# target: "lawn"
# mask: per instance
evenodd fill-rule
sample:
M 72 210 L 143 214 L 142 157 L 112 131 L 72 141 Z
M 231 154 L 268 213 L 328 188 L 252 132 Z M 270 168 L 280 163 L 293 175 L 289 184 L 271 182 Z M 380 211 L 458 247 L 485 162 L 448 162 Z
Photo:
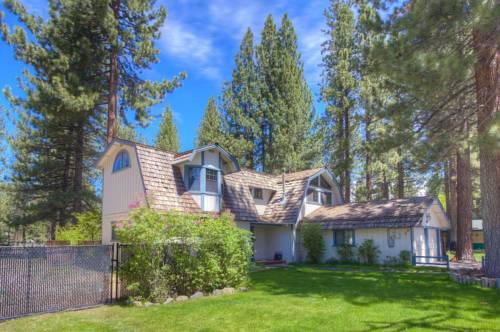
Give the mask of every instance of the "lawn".
M 289 331 L 294 330 L 403 331 L 407 330 L 488 331 L 500 331 L 500 291 L 496 289 L 486 289 L 475 286 L 460 285 L 449 281 L 446 274 L 385 273 L 380 271 L 359 273 L 298 266 L 284 269 L 277 269 L 251 273 L 251 291 L 234 295 L 199 299 L 181 303 L 144 308 L 115 305 L 80 311 L 43 315 L 0 323 L 0 330 L 9 331 L 180 331 L 201 330 L 205 331 L 264 330 Z

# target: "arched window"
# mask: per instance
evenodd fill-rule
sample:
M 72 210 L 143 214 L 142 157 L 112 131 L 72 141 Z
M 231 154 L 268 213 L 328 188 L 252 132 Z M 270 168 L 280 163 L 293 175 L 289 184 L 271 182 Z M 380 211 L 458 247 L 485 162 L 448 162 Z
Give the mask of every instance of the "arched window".
M 123 150 L 119 152 L 116 157 L 113 166 L 113 172 L 115 172 L 128 167 L 130 166 L 129 155 L 127 151 L 125 150 Z

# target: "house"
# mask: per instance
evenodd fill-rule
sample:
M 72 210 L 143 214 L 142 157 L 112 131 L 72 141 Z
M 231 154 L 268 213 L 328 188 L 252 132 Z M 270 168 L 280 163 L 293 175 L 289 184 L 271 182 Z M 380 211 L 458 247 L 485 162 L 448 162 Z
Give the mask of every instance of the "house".
M 216 144 L 202 147 L 180 153 L 169 152 L 150 146 L 120 139 L 113 139 L 96 164 L 103 172 L 102 205 L 102 242 L 107 243 L 115 241 L 112 224 L 127 219 L 129 210 L 142 204 L 158 210 L 175 210 L 193 213 L 219 213 L 228 209 L 234 216 L 237 226 L 251 231 L 254 236 L 254 259 L 259 260 L 281 259 L 291 262 L 304 260 L 306 254 L 300 242 L 300 224 L 305 223 L 318 223 L 322 225 L 327 251 L 325 258 L 336 257 L 336 246 L 346 243 L 356 246 L 365 239 L 372 238 L 382 251 L 381 258 L 398 256 L 402 249 L 421 255 L 441 255 L 441 232 L 449 229 L 449 223 L 439 202 L 433 198 L 423 197 L 377 202 L 344 204 L 336 180 L 326 168 L 318 168 L 275 176 L 240 168 L 236 159 L 220 146 Z
M 472 222 L 472 239 L 473 249 L 476 250 L 484 250 L 484 243 L 483 224 L 483 220 L 481 219 L 473 219 Z

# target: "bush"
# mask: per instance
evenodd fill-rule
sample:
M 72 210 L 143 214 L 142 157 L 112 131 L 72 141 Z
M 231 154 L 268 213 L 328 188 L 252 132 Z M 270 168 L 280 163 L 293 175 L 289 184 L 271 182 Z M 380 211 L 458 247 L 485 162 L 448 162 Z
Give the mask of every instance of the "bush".
M 337 253 L 341 262 L 352 262 L 354 259 L 355 254 L 353 246 L 348 244 L 343 244 L 337 247 Z
M 307 224 L 303 224 L 301 228 L 301 233 L 304 247 L 307 251 L 307 256 L 308 260 L 312 263 L 319 263 L 322 259 L 325 251 L 325 247 L 321 226 L 320 224 L 314 224 L 311 223 Z
M 140 208 L 131 212 L 130 221 L 116 224 L 119 241 L 129 244 L 127 250 L 131 258 L 121 266 L 120 274 L 135 297 L 155 302 L 163 301 L 167 296 L 190 295 L 198 291 L 210 292 L 217 288 L 234 287 L 246 280 L 251 252 L 250 232 L 237 228 L 229 215 L 224 215 L 217 219 L 173 212 L 163 213 L 146 208 Z
M 399 254 L 399 258 L 402 263 L 406 264 L 410 264 L 411 260 L 411 255 L 409 251 L 407 250 L 402 250 Z
M 375 264 L 377 261 L 380 254 L 380 251 L 372 239 L 367 239 L 359 246 L 358 251 L 358 257 L 360 261 L 360 262 L 368 264 Z
M 56 231 L 56 239 L 59 241 L 69 241 L 72 245 L 76 245 L 84 241 L 101 241 L 101 215 L 99 211 L 90 211 L 88 212 L 80 213 L 76 213 L 75 216 L 77 220 L 76 224 L 72 225 L 68 225 L 63 227 L 58 227 Z

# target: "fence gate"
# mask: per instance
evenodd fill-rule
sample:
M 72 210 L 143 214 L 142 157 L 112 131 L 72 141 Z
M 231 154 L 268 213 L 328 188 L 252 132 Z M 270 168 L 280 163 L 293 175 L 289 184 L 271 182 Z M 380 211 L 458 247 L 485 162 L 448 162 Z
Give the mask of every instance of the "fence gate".
M 0 320 L 38 313 L 51 312 L 69 309 L 75 309 L 93 306 L 109 302 L 120 296 L 120 287 L 116 273 L 120 251 L 119 245 L 89 245 L 85 246 L 10 247 L 0 247 Z M 116 284 L 114 293 L 112 290 L 114 283 Z M 116 257 L 117 262 L 111 262 Z

